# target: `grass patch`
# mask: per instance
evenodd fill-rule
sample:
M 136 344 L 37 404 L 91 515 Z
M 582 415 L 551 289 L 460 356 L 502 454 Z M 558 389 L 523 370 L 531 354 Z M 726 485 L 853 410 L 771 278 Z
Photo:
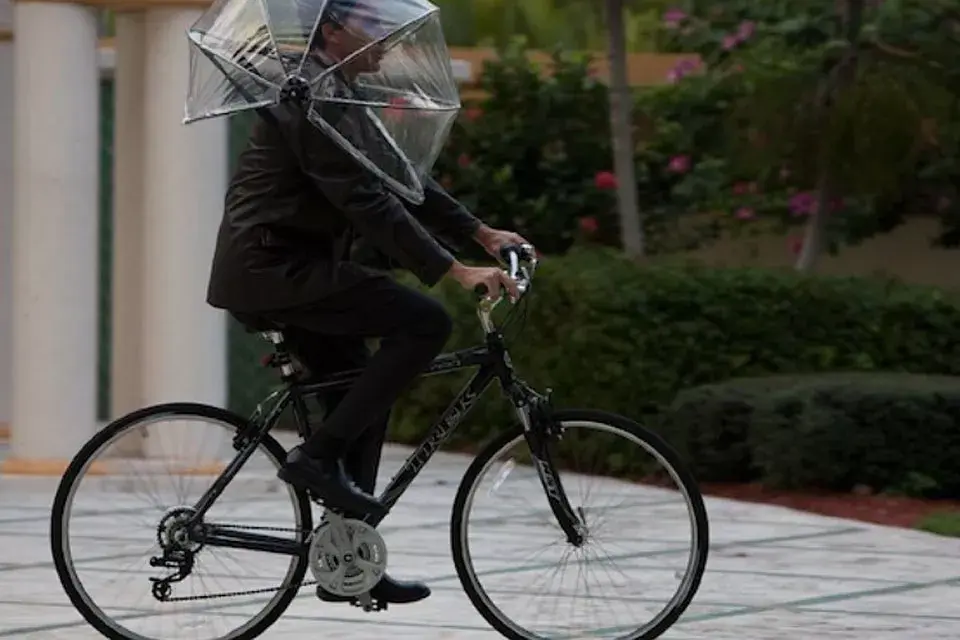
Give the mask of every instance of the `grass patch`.
M 915 528 L 940 535 L 960 538 L 960 511 L 954 510 L 933 513 L 921 519 Z

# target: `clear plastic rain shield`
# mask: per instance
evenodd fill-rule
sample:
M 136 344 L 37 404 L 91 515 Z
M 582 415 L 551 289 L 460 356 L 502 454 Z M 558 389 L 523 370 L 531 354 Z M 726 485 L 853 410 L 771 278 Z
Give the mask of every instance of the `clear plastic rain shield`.
M 423 178 L 430 172 L 460 108 L 459 94 L 436 7 L 425 0 L 217 0 L 188 31 L 190 50 L 190 83 L 185 109 L 184 123 L 251 110 L 273 107 L 286 100 L 299 101 L 309 120 L 400 195 L 415 203 L 423 202 Z

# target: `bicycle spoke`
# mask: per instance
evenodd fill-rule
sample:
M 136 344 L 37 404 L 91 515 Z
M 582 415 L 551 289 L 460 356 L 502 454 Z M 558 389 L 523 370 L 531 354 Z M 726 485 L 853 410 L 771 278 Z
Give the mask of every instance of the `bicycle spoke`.
M 205 468 L 224 468 L 236 453 L 228 446 L 242 422 L 226 413 L 226 421 L 188 412 L 175 415 L 160 411 L 135 423 L 106 429 L 97 437 L 104 441 L 88 456 L 91 461 L 107 454 L 114 475 L 64 478 L 53 520 L 61 522 L 63 552 L 57 570 L 67 578 L 74 605 L 89 612 L 107 628 L 136 640 L 156 640 L 175 636 L 211 640 L 230 638 L 285 608 L 301 583 L 306 564 L 304 559 L 192 542 L 185 528 L 177 529 L 178 518 L 188 521 L 194 505 L 217 477 L 200 475 Z M 278 444 L 261 445 L 246 464 L 266 475 L 250 484 L 234 479 L 212 505 L 204 521 L 237 523 L 236 529 L 283 530 L 291 541 L 304 538 L 311 525 L 309 505 L 274 478 L 285 452 Z M 207 603 L 228 597 L 244 597 L 243 609 L 251 618 L 215 612 Z M 134 433 L 145 451 L 136 458 L 113 444 Z M 103 554 L 101 531 L 113 531 L 112 538 L 124 545 L 114 554 Z M 165 593 L 158 597 L 153 580 L 169 580 Z M 110 503 L 110 509 L 83 509 L 81 505 Z M 284 509 L 265 509 L 264 500 Z M 92 554 L 98 558 L 93 564 L 84 557 Z M 268 594 L 267 598 L 250 599 L 255 594 Z M 146 552 L 134 554 L 127 552 L 149 548 Z M 97 492 L 89 498 L 82 497 L 91 490 Z
M 674 576 L 702 573 L 702 558 L 696 542 L 701 519 L 694 516 L 689 488 L 675 478 L 675 487 L 652 486 L 603 475 L 612 451 L 641 470 L 666 465 L 659 453 L 629 431 L 598 422 L 563 422 L 563 438 L 551 443 L 551 456 L 568 500 L 585 525 L 585 538 L 581 547 L 572 546 L 559 531 L 559 525 L 549 508 L 536 509 L 533 505 L 546 503 L 545 494 L 533 466 L 520 464 L 527 444 L 522 436 L 503 442 L 496 451 L 491 448 L 470 487 L 460 531 L 466 531 L 466 548 L 457 568 L 465 587 L 481 586 L 473 602 L 495 626 L 523 638 L 584 637 L 602 630 L 621 629 L 620 639 L 646 640 L 662 633 L 664 618 L 687 604 L 692 596 L 691 581 L 677 581 Z M 632 560 L 665 548 L 690 549 L 689 554 L 677 553 L 659 557 L 660 564 L 675 564 L 666 581 L 662 571 L 640 570 Z M 509 570 L 470 554 L 472 545 L 491 544 L 495 538 L 508 544 L 499 549 L 498 557 L 516 558 L 516 564 Z M 667 475 L 673 477 L 673 470 L 667 464 Z M 489 481 L 495 486 L 490 490 L 484 489 Z M 476 577 L 465 581 L 465 572 Z M 645 598 L 631 597 L 639 591 Z M 650 462 L 641 459 L 645 451 Z

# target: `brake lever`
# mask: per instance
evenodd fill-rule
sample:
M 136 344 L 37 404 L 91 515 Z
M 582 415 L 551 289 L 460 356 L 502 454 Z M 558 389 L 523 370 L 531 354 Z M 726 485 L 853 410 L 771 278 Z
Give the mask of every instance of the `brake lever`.
M 506 245 L 500 249 L 500 263 L 507 267 L 509 277 L 517 282 L 520 295 L 526 292 L 528 282 L 531 274 L 521 267 L 520 261 L 525 258 L 531 265 L 531 271 L 536 269 L 537 261 L 534 246 L 525 243 L 520 245 Z M 481 284 L 474 288 L 474 293 L 482 299 L 488 296 L 489 292 L 485 285 Z M 506 289 L 501 285 L 501 296 L 506 293 Z M 518 281 L 520 275 L 524 275 L 524 280 Z

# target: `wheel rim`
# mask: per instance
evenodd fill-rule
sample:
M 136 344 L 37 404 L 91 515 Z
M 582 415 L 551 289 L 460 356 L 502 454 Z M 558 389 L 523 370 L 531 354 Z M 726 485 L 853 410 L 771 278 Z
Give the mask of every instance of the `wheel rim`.
M 87 480 L 108 491 L 108 510 L 79 514 L 89 520 L 76 528 L 90 535 L 99 528 L 105 531 L 104 538 L 118 532 L 115 528 L 116 517 L 159 510 L 162 495 L 153 487 L 148 498 L 155 504 L 138 509 L 126 504 L 131 501 L 129 487 L 145 478 L 156 479 L 163 467 L 170 468 L 170 460 L 153 456 L 134 459 L 110 457 L 108 475 L 92 476 L 87 473 L 104 453 L 117 446 L 124 437 L 130 438 L 161 422 L 173 420 L 201 422 L 222 432 L 219 445 L 212 453 L 208 445 L 197 448 L 199 464 L 186 464 L 176 469 L 178 494 L 192 493 L 188 499 L 183 497 L 153 520 L 155 528 L 167 512 L 186 508 L 210 486 L 220 470 L 237 452 L 228 446 L 236 432 L 236 425 L 207 416 L 168 413 L 143 419 L 118 430 L 89 456 L 70 484 L 60 521 L 61 549 L 66 577 L 85 607 L 116 634 L 135 640 L 156 640 L 169 637 L 191 637 L 200 640 L 232 640 L 241 637 L 263 621 L 286 594 L 281 590 L 245 597 L 240 601 L 222 598 L 169 603 L 159 602 L 151 596 L 148 578 L 168 575 L 172 569 L 144 567 L 144 559 L 161 555 L 159 543 L 142 553 L 134 575 L 122 579 L 128 588 L 141 589 L 149 600 L 139 600 L 154 607 L 116 605 L 109 607 L 91 594 L 91 586 L 101 586 L 101 581 L 81 579 L 76 553 L 71 537 L 78 491 Z M 277 495 L 289 497 L 288 517 L 280 525 L 289 530 L 302 528 L 305 519 L 299 501 L 292 488 L 275 478 L 275 470 L 282 464 L 262 444 L 213 506 L 204 521 L 224 523 L 223 507 L 234 503 L 230 499 L 240 488 L 245 493 L 259 487 L 263 493 L 258 497 L 273 496 L 272 509 L 266 516 L 276 518 Z M 204 569 L 213 568 L 221 574 L 197 572 L 192 576 L 216 593 L 264 588 L 251 583 L 251 572 L 246 572 L 245 580 L 232 588 L 223 588 L 220 578 L 231 568 L 242 567 L 235 556 L 260 557 L 254 570 L 273 564 L 274 573 L 279 568 L 280 577 L 270 581 L 274 587 L 290 586 L 303 560 L 292 556 L 285 571 L 275 555 L 217 548 L 218 555 L 234 556 L 232 563 L 220 558 Z M 114 558 L 122 560 L 124 574 L 130 572 L 132 554 L 118 554 L 117 544 L 110 544 L 111 553 L 101 553 L 86 562 L 94 575 L 107 572 L 100 563 Z M 203 596 L 188 579 L 173 586 L 176 596 Z M 137 628 L 152 622 L 174 628 L 174 633 L 153 634 Z M 226 632 L 210 632 L 214 616 L 224 620 L 234 619 L 236 623 Z M 226 519 L 226 523 L 259 526 L 261 522 L 239 513 Z M 274 471 L 268 476 L 255 472 L 243 475 L 256 462 L 267 462 Z M 172 619 L 196 613 L 202 620 L 192 625 Z M 189 451 L 196 439 L 179 438 L 179 449 Z M 205 548 L 197 554 L 196 568 L 205 563 Z M 144 463 L 145 473 L 131 472 L 139 463 Z M 247 495 L 243 503 L 255 504 L 257 496 Z M 137 534 L 146 541 L 144 528 L 137 526 Z M 241 622 L 252 608 L 260 609 Z M 105 610 L 111 607 L 119 613 L 113 616 Z M 159 448 L 154 441 L 152 455 Z M 119 529 L 129 535 L 133 529 Z M 135 544 L 128 537 L 121 542 Z M 144 516 L 140 524 L 151 522 Z M 165 433 L 159 440 L 169 440 Z M 153 535 L 161 535 L 154 527 Z
M 520 638 L 550 638 L 589 637 L 631 639 L 653 637 L 648 635 L 662 625 L 666 619 L 687 603 L 699 580 L 698 564 L 701 560 L 701 537 L 694 498 L 672 465 L 655 449 L 639 437 L 622 428 L 600 422 L 587 420 L 563 420 L 566 441 L 572 432 L 592 430 L 601 434 L 623 438 L 640 447 L 669 476 L 684 512 L 682 518 L 672 518 L 678 529 L 686 529 L 685 541 L 689 551 L 684 554 L 671 546 L 677 544 L 674 537 L 657 539 L 663 548 L 641 549 L 636 553 L 602 547 L 599 551 L 568 554 L 564 561 L 577 567 L 579 583 L 584 566 L 604 555 L 608 558 L 622 557 L 631 561 L 683 557 L 682 572 L 674 570 L 672 594 L 658 612 L 641 623 L 619 624 L 611 619 L 611 614 L 622 608 L 641 609 L 645 599 L 619 596 L 611 606 L 608 594 L 598 593 L 596 589 L 584 596 L 573 596 L 571 607 L 555 606 L 548 615 L 549 620 L 541 630 L 513 621 L 518 617 L 507 613 L 505 609 L 527 611 L 531 588 L 500 589 L 484 587 L 480 581 L 501 576 L 515 583 L 517 577 L 527 572 L 529 568 L 502 566 L 478 571 L 471 545 L 470 522 L 473 517 L 473 509 L 488 474 L 497 469 L 486 495 L 496 494 L 497 512 L 503 512 L 505 504 L 525 494 L 518 489 L 504 489 L 508 479 L 516 475 L 535 489 L 527 494 L 535 496 L 527 510 L 531 517 L 542 516 L 554 532 L 556 545 L 568 546 L 552 514 L 533 468 L 504 461 L 504 454 L 513 449 L 527 450 L 522 433 L 501 446 L 481 468 L 467 494 L 460 523 L 460 541 L 467 577 L 482 603 L 497 620 Z M 661 493 L 663 488 L 598 478 L 581 472 L 571 478 L 571 464 L 561 462 L 560 476 L 571 504 L 576 511 L 581 506 L 587 507 L 581 512 L 586 518 L 588 533 L 597 542 L 597 529 L 591 522 L 596 514 L 594 509 L 580 501 L 577 490 L 584 480 L 605 482 L 616 486 L 637 497 L 637 507 L 655 508 L 662 514 L 662 505 L 644 502 L 643 495 Z M 576 624 L 563 624 L 558 617 L 568 611 L 576 612 L 601 609 L 603 622 L 589 631 Z M 528 526 L 522 525 L 523 532 L 514 531 L 516 535 L 510 554 L 514 554 L 522 542 L 533 541 L 533 536 Z M 532 566 L 545 563 L 544 548 L 533 543 L 537 551 Z M 663 579 L 665 566 L 643 566 L 641 571 L 654 573 Z M 502 593 L 504 602 L 498 603 L 492 594 Z M 561 575 L 558 591 L 567 591 Z M 497 519 L 510 520 L 508 515 L 500 515 Z M 621 585 L 618 589 L 629 590 L 630 585 Z M 584 579 L 583 583 L 590 587 L 590 579 Z M 631 536 L 631 532 L 621 532 L 624 537 Z M 478 524 L 486 519 L 476 518 Z

